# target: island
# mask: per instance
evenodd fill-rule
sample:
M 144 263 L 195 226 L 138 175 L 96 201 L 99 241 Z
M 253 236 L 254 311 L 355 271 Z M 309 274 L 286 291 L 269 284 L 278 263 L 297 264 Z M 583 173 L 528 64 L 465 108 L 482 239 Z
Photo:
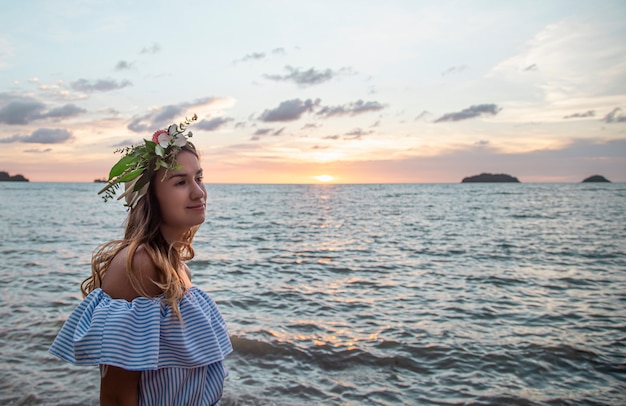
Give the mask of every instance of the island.
M 463 178 L 462 183 L 521 183 L 517 178 L 507 174 L 499 174 L 483 173 L 481 174 Z
M 582 183 L 589 183 L 598 182 L 607 183 L 611 183 L 610 181 L 603 176 L 599 175 L 593 175 L 583 180 Z
M 29 180 L 22 175 L 20 174 L 10 176 L 8 172 L 2 171 L 0 171 L 0 181 L 10 181 L 25 182 L 29 182 Z

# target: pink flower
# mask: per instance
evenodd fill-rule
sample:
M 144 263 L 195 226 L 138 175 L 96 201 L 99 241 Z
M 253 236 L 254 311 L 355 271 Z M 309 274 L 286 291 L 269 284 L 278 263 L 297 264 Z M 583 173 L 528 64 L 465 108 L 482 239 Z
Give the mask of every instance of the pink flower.
M 167 134 L 168 133 L 167 130 L 159 130 L 154 133 L 152 138 L 152 142 L 159 143 L 159 135 L 163 134 Z

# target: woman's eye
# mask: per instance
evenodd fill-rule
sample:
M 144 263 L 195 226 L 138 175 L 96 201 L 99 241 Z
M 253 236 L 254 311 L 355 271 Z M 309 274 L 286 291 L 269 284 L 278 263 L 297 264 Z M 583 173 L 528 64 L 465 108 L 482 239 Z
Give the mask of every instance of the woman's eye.
M 186 184 L 185 183 L 185 181 L 180 181 L 176 183 L 177 186 L 182 185 Z

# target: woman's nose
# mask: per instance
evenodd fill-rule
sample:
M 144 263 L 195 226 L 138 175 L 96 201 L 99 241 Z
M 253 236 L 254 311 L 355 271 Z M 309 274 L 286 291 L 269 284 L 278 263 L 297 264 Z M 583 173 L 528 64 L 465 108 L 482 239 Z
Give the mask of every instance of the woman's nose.
M 203 183 L 199 182 L 194 182 L 194 186 L 192 189 L 191 193 L 193 198 L 195 199 L 205 197 L 206 193 L 206 190 Z

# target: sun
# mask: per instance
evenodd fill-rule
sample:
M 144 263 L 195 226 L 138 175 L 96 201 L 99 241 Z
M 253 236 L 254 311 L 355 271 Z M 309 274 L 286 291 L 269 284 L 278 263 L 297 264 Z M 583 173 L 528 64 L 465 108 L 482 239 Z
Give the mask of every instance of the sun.
M 333 180 L 334 178 L 333 176 L 327 175 L 318 175 L 320 176 L 316 176 L 313 178 L 321 182 L 329 182 Z

